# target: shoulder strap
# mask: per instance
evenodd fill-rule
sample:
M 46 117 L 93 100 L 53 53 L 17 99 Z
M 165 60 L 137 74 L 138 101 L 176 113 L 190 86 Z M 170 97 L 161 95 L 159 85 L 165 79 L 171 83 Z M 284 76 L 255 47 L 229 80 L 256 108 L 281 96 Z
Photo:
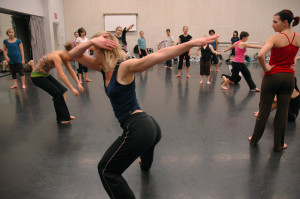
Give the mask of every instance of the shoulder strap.
M 284 33 L 280 33 L 280 34 L 284 34 L 287 38 L 289 42 L 290 45 L 291 43 L 288 36 Z
M 295 32 L 294 31 L 294 35 L 292 40 L 291 43 L 292 44 L 294 40 L 295 36 Z

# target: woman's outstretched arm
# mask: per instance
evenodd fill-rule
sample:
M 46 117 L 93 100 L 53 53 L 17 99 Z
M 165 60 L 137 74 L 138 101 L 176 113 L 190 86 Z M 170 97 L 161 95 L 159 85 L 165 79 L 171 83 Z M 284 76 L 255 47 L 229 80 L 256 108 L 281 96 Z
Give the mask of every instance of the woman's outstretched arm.
M 167 47 L 140 59 L 134 59 L 128 60 L 122 63 L 120 67 L 121 71 L 122 69 L 124 73 L 123 75 L 129 74 L 133 74 L 137 72 L 141 72 L 146 70 L 154 66 L 155 65 L 171 59 L 182 54 L 183 53 L 188 51 L 193 47 L 200 47 L 213 42 L 215 39 L 219 37 L 219 35 L 213 35 L 215 36 L 205 37 L 200 38 L 175 46 Z
M 258 45 L 254 45 L 247 43 L 243 43 L 242 45 L 246 48 L 253 48 L 260 49 L 264 46 Z
M 234 44 L 233 44 L 226 49 L 222 51 L 225 52 L 226 52 L 234 48 L 236 44 L 235 42 Z

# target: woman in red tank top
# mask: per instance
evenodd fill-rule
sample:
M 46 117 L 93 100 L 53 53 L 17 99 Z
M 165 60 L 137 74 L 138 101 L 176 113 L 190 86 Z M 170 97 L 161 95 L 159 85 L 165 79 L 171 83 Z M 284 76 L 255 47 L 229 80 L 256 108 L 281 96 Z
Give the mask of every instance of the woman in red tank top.
M 277 96 L 277 109 L 274 124 L 274 151 L 280 151 L 287 148 L 287 146 L 284 142 L 284 137 L 287 120 L 289 103 L 291 95 L 294 89 L 294 60 L 300 45 L 300 34 L 296 33 L 291 30 L 291 22 L 293 27 L 298 24 L 300 17 L 294 17 L 293 13 L 289 10 L 282 10 L 273 16 L 273 30 L 280 33 L 269 38 L 264 46 L 259 52 L 258 57 L 259 62 L 265 73 L 262 82 L 259 109 L 259 113 L 257 117 L 255 127 L 252 136 L 248 138 L 252 146 L 256 145 L 260 139 L 262 137 L 275 95 Z M 265 54 L 271 50 L 271 56 L 269 64 L 265 63 Z

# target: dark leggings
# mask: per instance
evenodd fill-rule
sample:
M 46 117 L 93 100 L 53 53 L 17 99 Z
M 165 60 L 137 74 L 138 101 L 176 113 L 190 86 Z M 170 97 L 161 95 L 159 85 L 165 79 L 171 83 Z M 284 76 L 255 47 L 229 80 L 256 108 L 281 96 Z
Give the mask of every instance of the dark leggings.
M 252 79 L 250 71 L 248 69 L 244 63 L 234 62 L 232 62 L 232 74 L 229 80 L 233 82 L 238 82 L 240 78 L 239 73 L 240 72 L 241 72 L 245 79 L 250 89 L 251 90 L 256 88 L 256 86 Z
M 235 82 L 232 83 L 237 84 L 238 84 L 241 79 L 240 75 L 238 79 L 238 76 L 236 79 L 235 77 Z M 224 76 L 228 79 L 232 76 L 224 74 L 223 74 L 221 75 L 221 79 L 223 75 Z
M 83 72 L 86 73 L 88 72 L 88 68 L 85 66 L 79 63 L 78 62 L 79 66 L 78 70 L 77 70 L 79 74 L 83 74 Z
M 166 62 L 166 66 L 171 67 L 172 67 L 172 60 L 167 60 Z
M 53 97 L 54 106 L 56 114 L 57 120 L 57 122 L 65 121 L 69 121 L 70 119 L 70 114 L 64 99 L 63 95 L 67 90 L 63 85 L 58 82 L 55 78 L 50 75 L 47 77 L 31 77 L 33 83 L 48 93 Z
M 21 75 L 19 76 L 24 76 L 24 68 L 23 68 L 21 63 L 16 63 L 18 64 L 9 64 L 12 76 L 12 79 L 16 79 L 17 78 L 16 74 L 17 72 Z
M 294 81 L 294 74 L 290 73 L 275 73 L 277 74 L 265 75 L 263 79 L 261 87 L 261 91 L 259 107 L 259 113 L 257 117 L 256 122 L 251 141 L 251 145 L 256 145 L 262 136 L 266 125 L 266 123 L 270 113 L 272 104 L 274 100 L 275 95 L 277 95 L 277 108 L 274 123 L 274 151 L 280 151 L 284 144 L 284 140 L 285 130 L 288 119 L 288 111 L 290 99 L 295 85 Z
M 145 56 L 147 56 L 146 50 L 142 49 L 140 49 L 141 53 L 139 56 L 141 58 Z
M 188 56 L 189 52 L 190 51 L 186 52 L 183 54 L 179 56 L 179 62 L 178 69 L 182 69 L 184 57 L 185 57 L 186 61 L 186 67 L 189 67 L 190 65 L 190 58 L 189 54 Z
M 122 176 L 122 174 L 140 155 L 141 161 L 141 170 L 149 170 L 152 164 L 155 146 L 161 140 L 161 131 L 159 125 L 152 117 L 143 112 L 129 115 L 122 123 L 121 126 L 123 130 L 123 134 L 117 138 L 113 144 L 108 149 L 103 156 L 98 165 L 98 171 L 103 185 L 110 198 L 115 199 L 134 199 L 135 196 L 126 181 Z
M 210 69 L 211 63 L 211 59 L 205 60 L 200 59 L 200 75 L 210 76 Z

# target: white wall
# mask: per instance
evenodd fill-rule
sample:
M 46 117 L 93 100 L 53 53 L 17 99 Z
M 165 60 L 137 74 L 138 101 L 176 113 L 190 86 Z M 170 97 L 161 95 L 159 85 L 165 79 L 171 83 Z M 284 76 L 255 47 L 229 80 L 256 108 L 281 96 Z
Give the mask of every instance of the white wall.
M 62 0 L 47 0 L 47 3 L 44 4 L 45 29 L 46 29 L 45 33 L 46 41 L 46 51 L 49 52 L 53 51 L 55 49 L 54 44 L 54 40 L 53 23 L 59 24 L 58 25 L 58 30 L 57 34 L 58 38 L 59 49 L 63 49 L 64 47 L 62 46 L 66 43 L 65 24 L 64 6 Z M 53 13 L 57 13 L 57 18 L 56 20 Z
M 139 36 L 138 32 L 142 30 L 145 32 L 147 46 L 156 49 L 158 42 L 164 39 L 166 28 L 170 28 L 172 33 L 177 41 L 179 35 L 182 34 L 182 25 L 188 25 L 190 29 L 189 33 L 195 38 L 208 34 L 208 30 L 212 28 L 221 35 L 220 41 L 230 41 L 234 29 L 240 32 L 243 30 L 250 32 L 249 42 L 259 42 L 262 44 L 270 35 L 275 34 L 271 26 L 272 22 L 272 16 L 277 12 L 285 8 L 290 9 L 297 15 L 300 15 L 300 5 L 299 0 L 253 0 L 249 1 L 233 0 L 190 0 L 186 1 L 180 0 L 153 0 L 149 1 L 143 0 L 112 0 L 108 1 L 104 0 L 90 0 L 83 3 L 82 0 L 64 0 L 66 28 L 66 38 L 71 41 L 74 37 L 73 32 L 82 26 L 86 29 L 89 38 L 96 32 L 104 29 L 104 20 L 103 13 L 138 13 L 137 20 L 137 32 L 129 32 L 127 38 L 130 50 L 133 48 Z M 300 24 L 294 30 L 300 33 Z M 249 50 L 248 54 L 253 54 L 256 50 Z
M 31 15 L 42 16 L 44 16 L 43 11 L 43 4 L 47 1 L 45 0 L 1 0 L 0 3 L 0 8 L 4 8 L 10 10 L 19 12 Z
M 46 52 L 50 52 L 54 50 L 54 42 L 53 27 L 53 23 L 58 23 L 58 38 L 59 48 L 63 50 L 63 44 L 66 42 L 65 37 L 65 33 L 64 10 L 64 6 L 62 0 L 0 0 L 0 8 L 2 8 L 30 15 L 35 15 L 39 16 L 44 17 L 44 21 L 45 25 L 44 29 L 45 31 Z M 54 18 L 54 13 L 57 13 L 57 19 Z
M 9 37 L 6 35 L 6 31 L 8 28 L 12 28 L 11 17 L 11 15 L 5 14 L 0 13 L 0 47 L 3 51 L 3 40 L 7 39 Z

